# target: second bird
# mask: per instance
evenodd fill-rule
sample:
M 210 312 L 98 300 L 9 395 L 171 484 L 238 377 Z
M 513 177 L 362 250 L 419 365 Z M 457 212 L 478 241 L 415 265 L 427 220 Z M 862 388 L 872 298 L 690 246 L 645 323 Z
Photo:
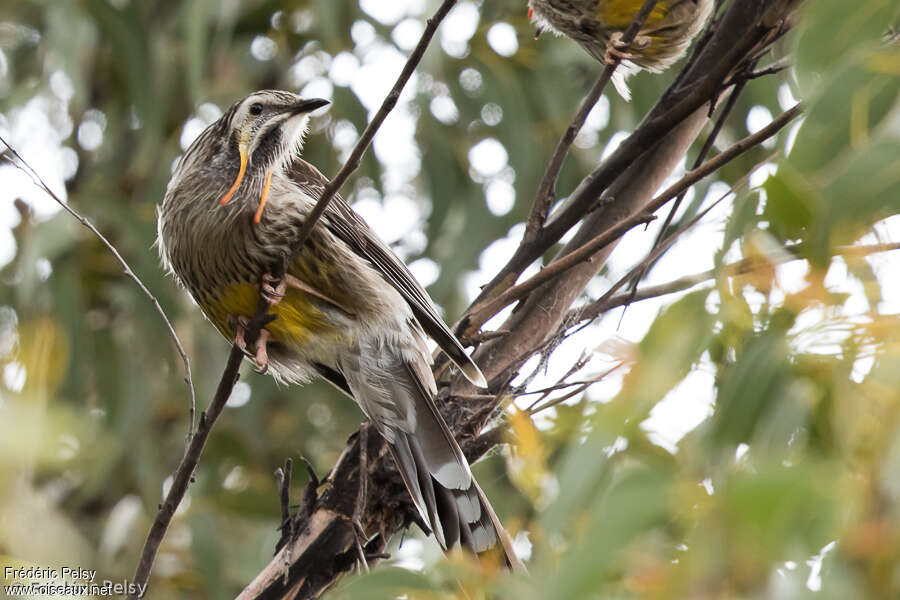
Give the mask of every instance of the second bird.
M 627 100 L 631 96 L 624 79 L 641 69 L 656 73 L 662 72 L 682 56 L 711 13 L 714 5 L 713 0 L 659 0 L 632 43 L 626 46 L 620 42 L 623 33 L 633 21 L 643 5 L 643 0 L 528 0 L 529 16 L 537 26 L 538 35 L 545 29 L 567 36 L 579 43 L 593 57 L 605 63 L 616 57 L 623 60 L 613 77 L 613 82 L 620 94 Z

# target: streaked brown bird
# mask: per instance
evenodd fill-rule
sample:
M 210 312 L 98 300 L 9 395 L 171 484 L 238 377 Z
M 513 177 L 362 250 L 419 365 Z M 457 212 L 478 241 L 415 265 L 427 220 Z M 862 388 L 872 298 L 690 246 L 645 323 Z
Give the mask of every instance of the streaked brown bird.
M 189 292 L 214 326 L 227 338 L 243 344 L 244 329 L 262 292 L 277 318 L 266 326 L 252 353 L 255 362 L 281 381 L 300 383 L 320 375 L 355 400 L 386 441 L 420 515 L 445 550 L 460 546 L 478 554 L 498 546 L 511 565 L 519 565 L 497 516 L 472 475 L 467 460 L 435 405 L 436 386 L 425 336 L 430 336 L 474 385 L 487 386 L 484 376 L 440 317 L 431 299 L 400 259 L 385 245 L 343 199 L 335 197 L 301 249 L 291 256 L 293 242 L 328 180 L 313 166 L 300 158 L 309 113 L 329 103 L 283 91 L 266 90 L 253 93 L 233 105 L 195 140 L 177 163 L 158 214 L 158 244 L 163 263 Z M 283 256 L 289 256 L 285 277 L 278 286 L 270 275 L 259 281 Z
M 714 0 L 659 0 L 630 45 L 623 45 L 621 39 L 624 32 L 633 21 L 643 5 L 644 0 L 528 0 L 528 16 L 536 26 L 538 35 L 545 29 L 567 36 L 579 43 L 592 56 L 608 65 L 614 56 L 623 60 L 611 78 L 617 90 L 626 100 L 631 98 L 626 82 L 627 77 L 642 69 L 655 73 L 663 72 L 683 55 L 712 12 Z

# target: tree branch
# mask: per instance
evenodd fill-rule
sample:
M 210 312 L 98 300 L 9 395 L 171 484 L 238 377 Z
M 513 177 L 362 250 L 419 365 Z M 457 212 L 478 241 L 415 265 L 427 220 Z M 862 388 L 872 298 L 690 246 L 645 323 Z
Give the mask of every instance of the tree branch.
M 591 240 L 571 253 L 543 268 L 536 274 L 524 282 L 508 289 L 500 295 L 473 306 L 470 310 L 466 324 L 467 329 L 462 332 L 463 336 L 473 336 L 485 322 L 509 304 L 524 297 L 545 282 L 558 276 L 581 262 L 589 261 L 591 256 L 604 247 L 618 239 L 635 226 L 652 221 L 654 217 L 650 213 L 643 212 L 631 216 Z
M 608 289 L 598 302 L 606 301 L 610 297 L 620 288 L 639 273 L 646 269 L 648 265 L 654 261 L 667 251 L 670 246 L 685 232 L 693 227 L 703 219 L 712 209 L 723 201 L 729 196 L 735 193 L 735 185 L 729 191 L 722 195 L 687 223 L 665 239 L 662 243 L 655 245 L 643 260 L 633 267 L 626 275 L 622 277 Z
M 634 302 L 656 298 L 685 290 L 705 282 L 714 280 L 718 275 L 728 277 L 745 274 L 751 271 L 761 263 L 758 256 L 739 260 L 721 267 L 681 277 L 659 285 L 645 287 L 636 294 L 626 293 L 613 295 L 605 300 L 601 299 L 569 311 L 566 321 L 572 325 L 594 319 L 611 309 Z M 835 254 L 850 257 L 861 257 L 884 252 L 900 250 L 900 243 L 881 243 L 879 244 L 844 246 L 835 250 Z M 769 264 L 778 265 L 797 260 L 806 260 L 797 254 L 803 249 L 803 244 L 792 244 L 781 249 L 785 252 L 770 256 Z
M 583 245 L 555 261 L 524 282 L 508 289 L 499 295 L 474 305 L 468 311 L 462 336 L 472 336 L 488 320 L 507 305 L 522 298 L 545 282 L 560 275 L 577 264 L 587 260 L 599 250 L 616 240 L 635 226 L 648 221 L 650 214 L 660 208 L 671 199 L 678 197 L 692 185 L 750 149 L 757 146 L 774 135 L 802 113 L 802 105 L 798 104 L 777 117 L 763 129 L 740 140 L 727 149 L 688 173 L 649 203 L 643 212 L 635 214 L 621 221 Z M 660 252 L 653 255 L 659 257 Z
M 705 160 L 727 119 L 736 104 L 739 97 L 747 83 L 747 79 L 741 79 L 735 86 L 727 101 L 725 106 L 716 120 L 711 131 L 707 137 L 692 166 L 692 170 L 698 168 Z M 658 247 L 666 235 L 674 217 L 687 193 L 686 188 L 676 196 L 666 216 L 653 243 L 653 248 Z M 636 293 L 640 282 L 648 269 L 642 269 L 632 280 L 632 293 Z
M 533 240 L 522 243 L 508 262 L 483 288 L 477 299 L 479 303 L 511 286 L 524 269 L 545 252 L 584 217 L 597 208 L 597 202 L 601 195 L 618 176 L 677 125 L 723 90 L 722 85 L 727 76 L 743 62 L 748 54 L 770 37 L 769 33 L 779 25 L 768 23 L 773 20 L 769 13 L 785 10 L 784 3 L 773 0 L 769 2 L 738 3 L 731 6 L 721 22 L 719 31 L 738 35 L 713 35 L 708 42 L 709 48 L 704 50 L 690 67 L 692 76 L 688 82 L 671 89 L 636 130 L 594 171 L 582 180 L 569 197 L 565 205 L 553 212 Z

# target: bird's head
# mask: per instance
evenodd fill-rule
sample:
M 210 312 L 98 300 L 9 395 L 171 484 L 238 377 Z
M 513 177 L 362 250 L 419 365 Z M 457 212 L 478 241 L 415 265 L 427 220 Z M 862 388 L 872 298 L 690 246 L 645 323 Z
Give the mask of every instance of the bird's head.
M 200 165 L 213 166 L 212 172 L 225 173 L 237 166 L 237 174 L 231 187 L 221 198 L 221 203 L 226 204 L 239 187 L 248 173 L 256 179 L 258 175 L 268 173 L 279 164 L 291 160 L 301 150 L 309 116 L 312 111 L 330 103 L 326 100 L 317 98 L 304 98 L 291 92 L 275 90 L 261 90 L 253 93 L 232 105 L 219 120 L 212 124 L 191 144 L 179 163 L 170 186 L 185 178 L 185 174 Z
M 228 130 L 226 136 L 230 150 L 238 152 L 241 161 L 254 168 L 266 169 L 276 161 L 292 155 L 301 149 L 308 122 L 309 113 L 328 104 L 327 100 L 316 98 L 305 98 L 290 92 L 274 90 L 262 90 L 251 94 L 233 105 L 222 119 L 227 121 Z

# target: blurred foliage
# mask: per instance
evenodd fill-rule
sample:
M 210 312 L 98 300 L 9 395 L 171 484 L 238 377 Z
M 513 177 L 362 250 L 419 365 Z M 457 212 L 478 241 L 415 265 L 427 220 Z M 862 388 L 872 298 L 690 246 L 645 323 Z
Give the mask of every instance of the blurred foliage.
M 665 308 L 632 352 L 633 366 L 612 398 L 580 397 L 543 414 L 537 428 L 523 412 L 509 417 L 521 447 L 491 456 L 474 469 L 501 516 L 520 541 L 530 535 L 530 577 L 511 577 L 456 556 L 418 572 L 385 564 L 363 578 L 347 578 L 333 595 L 340 598 L 437 597 L 598 598 L 602 597 L 889 598 L 900 595 L 900 347 L 897 314 L 882 309 L 885 276 L 860 257 L 834 258 L 838 245 L 873 239 L 873 224 L 900 211 L 900 51 L 882 36 L 898 27 L 898 10 L 891 0 L 819 0 L 808 5 L 779 51 L 794 53 L 792 70 L 750 82 L 720 136 L 719 149 L 746 135 L 751 108 L 778 114 L 792 95 L 810 102 L 803 125 L 777 137 L 778 149 L 793 147 L 764 185 L 737 198 L 716 261 L 752 255 L 771 267 L 730 278 L 720 274 L 713 287 L 682 296 Z M 223 369 L 227 347 L 157 264 L 154 216 L 188 122 L 262 87 L 331 90 L 333 107 L 313 123 L 305 155 L 329 175 L 340 165 L 347 122 L 361 132 L 368 114 L 359 87 L 328 79 L 334 57 L 349 52 L 359 60 L 404 43 L 394 22 L 383 23 L 351 2 L 328 0 L 159 0 L 26 0 L 0 5 L 0 130 L 14 130 L 26 110 L 43 110 L 78 163 L 65 185 L 68 199 L 107 235 L 160 300 L 190 352 L 201 409 Z M 157 314 L 96 239 L 64 213 L 41 217 L 17 202 L 14 252 L 0 283 L 0 350 L 3 356 L 0 410 L 0 563 L 95 567 L 105 579 L 130 578 L 166 479 L 180 458 L 187 429 L 187 394 L 179 359 Z M 394 244 L 409 262 L 425 256 L 440 265 L 440 276 L 429 289 L 451 319 L 466 305 L 461 281 L 476 268 L 482 251 L 525 218 L 548 155 L 599 67 L 573 43 L 545 35 L 535 42 L 522 0 L 460 4 L 479 13 L 476 29 L 462 48 L 433 43 L 405 109 L 415 119 L 416 171 L 402 178 L 370 150 L 347 196 L 384 201 L 397 192 L 415 198 L 425 242 L 409 235 Z M 272 471 L 289 456 L 305 455 L 324 474 L 361 418 L 357 408 L 322 384 L 285 388 L 248 372 L 215 431 L 155 565 L 152 598 L 219 598 L 233 596 L 272 557 L 280 511 Z M 594 120 L 563 170 L 558 189 L 564 194 L 597 163 L 613 133 L 631 130 L 677 73 L 633 78 L 633 103 L 607 93 L 608 119 Z M 715 414 L 681 440 L 674 454 L 655 444 L 640 423 L 690 373 L 706 369 L 715 375 Z M 783 290 L 777 276 L 778 247 L 796 241 L 809 266 L 801 289 Z M 509 165 L 486 176 L 469 163 L 469 149 L 488 137 L 501 141 Z M 519 50 L 507 57 L 492 49 L 487 32 L 500 21 L 515 27 Z M 718 180 L 732 185 L 772 150 L 757 148 L 721 170 Z M 496 179 L 514 186 L 512 209 L 490 211 L 485 190 Z M 854 311 L 828 271 L 861 288 L 866 307 Z M 697 185 L 689 215 L 706 196 L 707 182 Z M 100 122 L 103 141 L 92 145 L 87 134 Z M 59 172 L 58 166 L 35 160 L 37 172 Z M 424 558 L 433 563 L 437 547 L 428 539 Z M 449 97 L 456 115 L 434 109 Z M 305 481 L 297 474 L 294 498 Z

